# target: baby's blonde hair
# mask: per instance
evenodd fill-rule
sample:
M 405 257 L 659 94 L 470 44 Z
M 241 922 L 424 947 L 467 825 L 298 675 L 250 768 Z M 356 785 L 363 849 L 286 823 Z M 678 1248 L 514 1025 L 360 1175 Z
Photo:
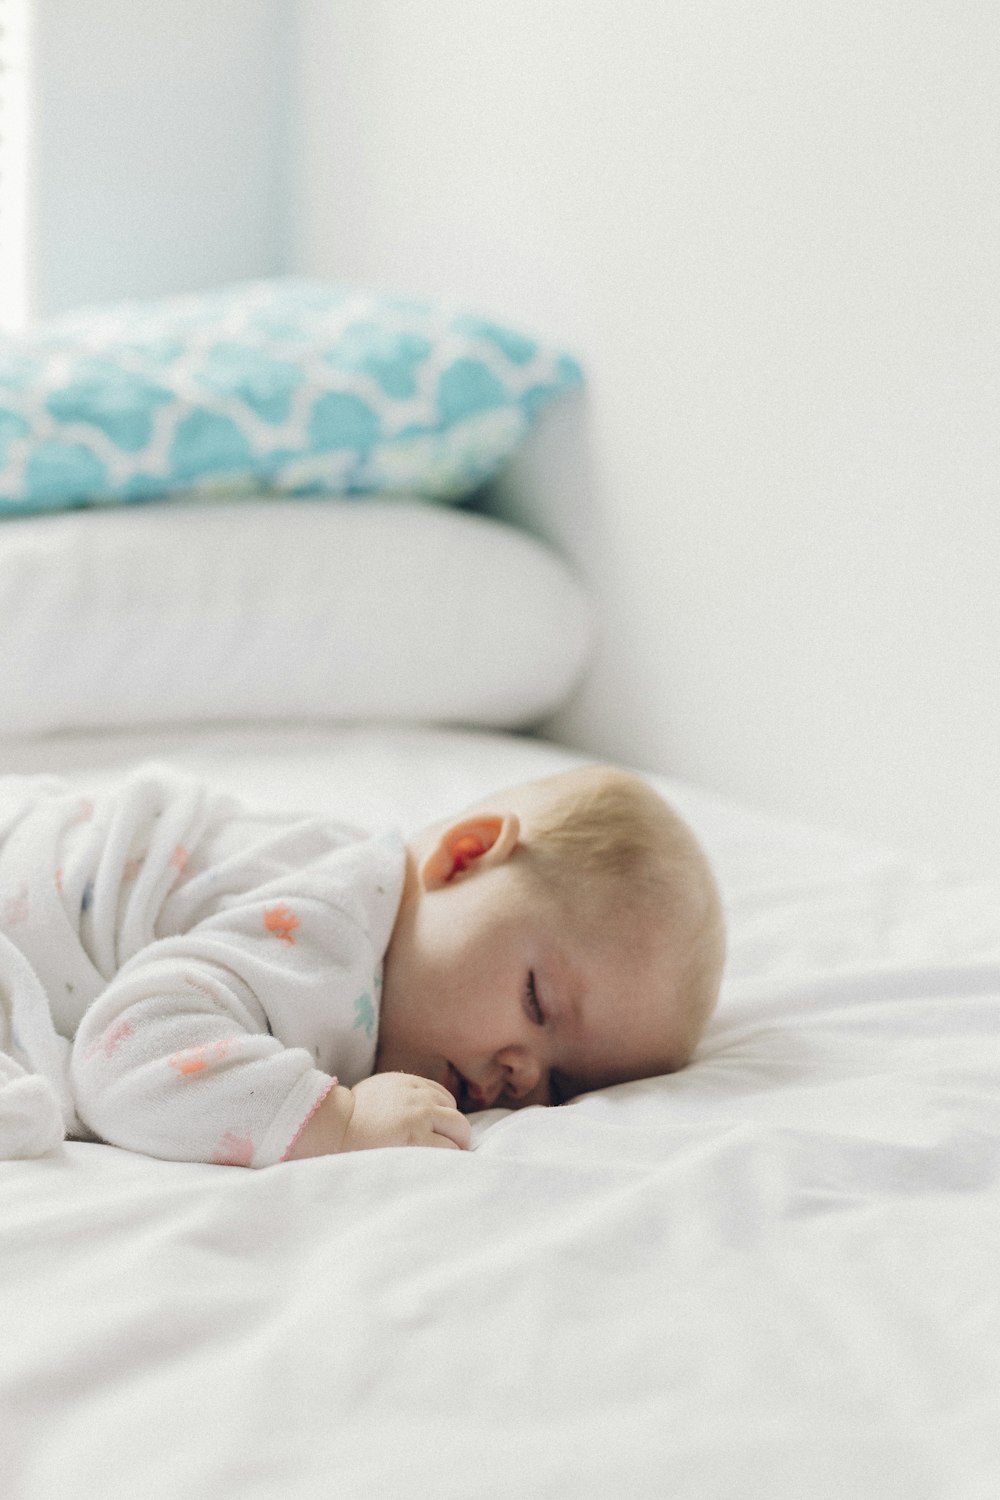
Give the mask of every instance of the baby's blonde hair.
M 674 1068 L 686 1064 L 716 1004 L 725 956 L 725 926 L 718 888 L 708 861 L 694 834 L 669 804 L 641 778 L 612 766 L 590 766 L 534 784 L 549 794 L 527 802 L 527 852 L 536 869 L 568 911 L 572 906 L 591 927 L 606 921 L 626 927 L 631 919 L 660 924 L 673 945 L 672 986 L 676 1003 L 671 1010 L 681 1027 L 672 1049 Z

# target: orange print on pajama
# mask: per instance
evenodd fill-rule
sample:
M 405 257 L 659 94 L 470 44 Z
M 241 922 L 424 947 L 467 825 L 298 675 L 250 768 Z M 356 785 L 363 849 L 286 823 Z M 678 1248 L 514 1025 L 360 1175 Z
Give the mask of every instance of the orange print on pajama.
M 208 1044 L 184 1050 L 167 1058 L 167 1064 L 183 1077 L 197 1074 L 209 1067 L 214 1062 L 222 1061 L 228 1055 L 230 1044 L 225 1039 L 212 1044 Z
M 267 930 L 280 940 L 293 946 L 295 940 L 292 935 L 293 931 L 301 925 L 298 919 L 286 904 L 282 903 L 267 909 L 264 914 L 264 924 Z

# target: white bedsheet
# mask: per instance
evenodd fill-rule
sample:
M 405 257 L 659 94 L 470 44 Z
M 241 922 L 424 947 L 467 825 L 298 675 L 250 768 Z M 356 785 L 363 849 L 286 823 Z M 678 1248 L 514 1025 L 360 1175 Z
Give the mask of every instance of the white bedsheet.
M 703 837 L 719 873 L 730 917 L 731 953 L 721 1006 L 693 1066 L 679 1075 L 597 1093 L 561 1109 L 479 1116 L 472 1154 L 390 1151 L 294 1163 L 260 1173 L 150 1161 L 97 1145 L 72 1144 L 50 1160 L 0 1163 L 0 1492 L 5 1500 L 277 1500 L 281 1497 L 689 1497 L 693 1500 L 997 1500 L 1000 1478 L 1000 887 L 914 869 L 892 856 L 732 808 L 684 787 L 659 782 Z M 56 740 L 39 749 L 0 748 L 0 770 L 53 769 L 94 785 L 150 754 L 214 775 L 251 797 L 412 828 L 499 784 L 568 764 L 574 757 L 538 742 L 456 732 L 372 729 Z

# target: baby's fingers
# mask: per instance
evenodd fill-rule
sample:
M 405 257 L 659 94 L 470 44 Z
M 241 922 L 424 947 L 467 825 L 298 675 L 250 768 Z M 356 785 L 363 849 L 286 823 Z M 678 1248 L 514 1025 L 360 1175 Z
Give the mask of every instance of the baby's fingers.
M 467 1149 L 471 1146 L 472 1132 L 468 1120 L 453 1107 L 449 1108 L 435 1107 L 432 1117 L 432 1145 L 452 1145 L 460 1149 Z
M 433 1080 L 420 1078 L 415 1080 L 427 1090 L 432 1092 L 435 1098 L 443 1105 L 451 1109 L 455 1109 L 455 1099 L 452 1093 L 443 1085 Z

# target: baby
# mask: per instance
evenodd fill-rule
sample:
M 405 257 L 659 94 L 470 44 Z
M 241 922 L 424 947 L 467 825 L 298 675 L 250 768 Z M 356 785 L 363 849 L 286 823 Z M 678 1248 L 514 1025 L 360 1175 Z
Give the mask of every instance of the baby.
M 327 819 L 256 813 L 195 780 L 158 767 L 137 772 L 117 791 L 93 802 L 42 778 L 0 778 L 0 1155 L 30 1154 L 69 1134 L 167 1158 L 252 1166 L 380 1146 L 469 1147 L 471 1111 L 560 1102 L 580 1092 L 684 1067 L 717 999 L 725 948 L 720 899 L 706 858 L 689 829 L 647 784 L 621 770 L 594 765 L 510 788 L 404 842 L 394 836 L 366 838 Z M 38 1108 L 42 1090 L 50 1127 L 18 1146 L 18 1109 Z

